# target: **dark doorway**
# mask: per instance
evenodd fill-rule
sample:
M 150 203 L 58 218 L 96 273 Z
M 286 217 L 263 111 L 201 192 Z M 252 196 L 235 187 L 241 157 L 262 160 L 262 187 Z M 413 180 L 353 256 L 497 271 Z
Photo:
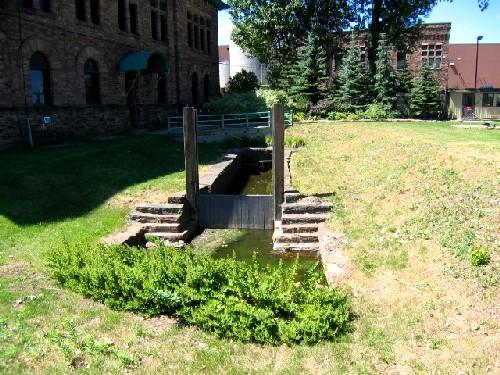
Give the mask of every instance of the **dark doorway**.
M 461 116 L 465 119 L 470 119 L 474 118 L 475 108 L 475 94 L 473 93 L 464 93 L 463 96 L 463 112 L 462 110 L 463 116 Z

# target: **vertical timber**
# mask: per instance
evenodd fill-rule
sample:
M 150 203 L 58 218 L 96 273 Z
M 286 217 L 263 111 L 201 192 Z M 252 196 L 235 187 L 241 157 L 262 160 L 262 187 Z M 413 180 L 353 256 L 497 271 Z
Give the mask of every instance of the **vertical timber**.
M 183 111 L 184 144 L 186 179 L 186 199 L 196 214 L 198 210 L 199 189 L 198 151 L 197 134 L 196 123 L 196 112 L 194 108 L 190 107 L 186 107 Z
M 284 104 L 275 104 L 272 113 L 272 125 L 273 147 L 273 158 L 272 162 L 273 178 L 273 204 L 274 220 L 281 220 L 281 209 L 284 199 Z

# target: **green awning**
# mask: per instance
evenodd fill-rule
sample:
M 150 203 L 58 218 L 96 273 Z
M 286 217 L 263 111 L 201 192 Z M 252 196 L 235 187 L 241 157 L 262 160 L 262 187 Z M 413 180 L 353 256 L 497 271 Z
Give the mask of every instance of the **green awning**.
M 119 71 L 125 72 L 132 71 L 147 71 L 153 73 L 164 74 L 169 71 L 169 67 L 163 54 L 158 52 L 150 51 L 140 51 L 127 54 L 123 56 L 119 64 Z

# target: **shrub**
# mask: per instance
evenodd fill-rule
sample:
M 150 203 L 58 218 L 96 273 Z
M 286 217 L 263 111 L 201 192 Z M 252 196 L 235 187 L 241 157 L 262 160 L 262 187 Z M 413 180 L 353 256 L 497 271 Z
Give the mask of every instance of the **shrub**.
M 331 98 L 327 98 L 327 99 L 320 100 L 316 105 L 312 106 L 310 110 L 310 114 L 311 116 L 315 116 L 319 118 L 327 118 L 327 117 L 330 113 L 335 111 L 338 107 L 338 103 L 336 99 Z
M 355 113 L 349 113 L 346 118 L 347 120 L 352 121 L 356 121 L 361 120 L 363 116 L 361 114 Z
M 312 268 L 297 284 L 297 263 L 290 269 L 280 265 L 272 268 L 260 266 L 256 260 L 249 264 L 230 259 L 213 259 L 206 255 L 195 253 L 190 250 L 180 251 L 160 245 L 152 251 L 124 246 L 85 245 L 71 246 L 66 244 L 52 250 L 47 257 L 52 277 L 65 287 L 106 304 L 112 308 L 137 312 L 150 316 L 165 314 L 177 316 L 186 324 L 193 324 L 218 336 L 243 341 L 278 345 L 300 343 L 310 344 L 334 338 L 347 331 L 352 314 L 350 300 L 346 293 L 330 286 L 317 287 L 323 277 Z
M 486 249 L 479 247 L 477 247 L 471 250 L 469 260 L 472 265 L 477 267 L 486 265 L 490 263 L 491 259 L 490 253 Z
M 333 111 L 329 113 L 327 118 L 331 121 L 340 120 L 346 120 L 348 115 L 347 113 Z
M 291 102 L 288 96 L 285 92 L 281 90 L 263 89 L 259 89 L 256 93 L 259 98 L 263 99 L 266 104 L 267 108 L 270 109 L 276 104 L 280 103 L 286 105 L 284 106 L 291 107 Z
M 232 77 L 230 79 L 227 85 L 228 93 L 240 93 L 253 92 L 258 89 L 260 85 L 258 78 L 255 73 L 246 71 L 247 70 L 243 70 L 239 72 Z
M 389 118 L 394 116 L 390 108 L 390 106 L 378 103 L 374 103 L 370 105 L 369 105 L 367 109 L 362 114 L 363 118 L 376 120 L 385 119 Z
M 255 92 L 248 92 L 246 93 L 233 93 L 211 101 L 205 105 L 205 109 L 206 109 L 215 114 L 234 113 L 242 113 L 266 111 L 268 110 L 265 100 L 262 98 L 257 96 Z
M 291 148 L 297 148 L 304 147 L 306 144 L 305 140 L 302 137 L 296 136 L 285 137 L 285 146 Z
M 296 122 L 300 122 L 305 121 L 306 116 L 304 112 L 299 112 L 301 111 L 294 113 L 294 121 Z

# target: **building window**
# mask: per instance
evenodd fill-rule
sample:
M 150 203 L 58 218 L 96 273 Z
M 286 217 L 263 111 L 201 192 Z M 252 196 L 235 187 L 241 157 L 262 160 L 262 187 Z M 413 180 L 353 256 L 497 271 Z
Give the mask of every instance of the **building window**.
M 496 106 L 499 107 L 500 107 L 500 94 L 496 94 Z
M 192 101 L 193 105 L 197 106 L 199 102 L 198 99 L 199 98 L 198 91 L 198 76 L 196 72 L 192 74 Z
M 51 10 L 51 1 L 49 0 L 39 0 L 39 9 L 44 12 L 50 12 Z M 33 2 L 31 1 L 30 1 L 31 3 Z
M 205 75 L 204 80 L 204 101 L 207 102 L 209 101 L 210 97 L 210 80 L 209 75 Z
M 33 104 L 51 104 L 50 87 L 50 69 L 48 61 L 42 53 L 38 52 L 31 57 L 30 62 L 30 69 L 32 92 L 32 100 Z
M 17 4 L 23 8 L 27 8 L 30 9 L 34 8 L 34 5 L 33 0 L 18 0 L 17 3 Z
M 90 14 L 92 23 L 97 25 L 100 23 L 99 6 L 99 0 L 90 0 Z
M 207 51 L 210 55 L 211 51 L 211 31 L 209 30 L 208 29 L 206 33 L 207 35 Z
M 406 54 L 398 52 L 397 54 L 396 69 L 398 70 L 403 70 L 406 64 Z
M 164 76 L 162 77 L 160 77 L 158 81 L 158 87 L 157 85 L 158 91 L 157 100 L 158 104 L 166 104 L 167 100 L 166 89 L 166 77 Z
M 85 95 L 86 93 L 86 104 L 100 104 L 99 83 L 99 75 L 97 61 L 90 59 L 85 62 L 84 67 Z
M 199 49 L 199 28 L 196 24 L 194 27 L 194 45 L 196 49 Z
M 198 49 L 202 51 L 211 52 L 211 34 L 210 30 L 211 26 L 211 20 L 203 16 L 195 15 L 190 12 L 187 13 L 188 23 L 188 46 L 192 48 Z
M 483 93 L 483 101 L 482 103 L 483 107 L 493 107 L 494 105 L 494 94 L 490 93 Z
M 138 17 L 137 6 L 138 5 L 130 3 L 132 4 L 129 4 L 129 8 L 130 26 L 130 32 L 136 34 L 138 34 Z
M 188 23 L 188 46 L 192 48 L 193 46 L 193 27 L 192 23 Z
M 205 40 L 206 42 L 205 35 L 205 31 L 202 27 L 200 30 L 200 44 L 201 50 L 205 51 Z
M 167 11 L 167 4 L 166 0 L 160 0 L 160 9 L 163 11 Z
M 161 41 L 167 41 L 167 32 L 166 17 L 165 15 L 161 15 L 160 18 L 160 37 Z
M 86 13 L 85 4 L 85 0 L 75 0 L 75 6 L 76 18 L 81 21 L 85 21 L 86 19 Z
M 125 0 L 118 0 L 118 21 L 119 29 L 125 31 L 126 31 L 126 23 L 125 4 Z
M 151 11 L 151 33 L 153 40 L 158 40 L 158 16 L 156 12 L 155 11 Z
M 442 65 L 442 44 L 423 44 L 421 48 L 422 64 L 427 63 L 431 69 L 441 69 Z

